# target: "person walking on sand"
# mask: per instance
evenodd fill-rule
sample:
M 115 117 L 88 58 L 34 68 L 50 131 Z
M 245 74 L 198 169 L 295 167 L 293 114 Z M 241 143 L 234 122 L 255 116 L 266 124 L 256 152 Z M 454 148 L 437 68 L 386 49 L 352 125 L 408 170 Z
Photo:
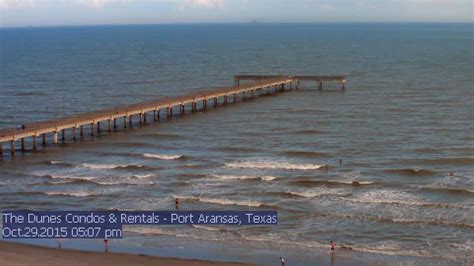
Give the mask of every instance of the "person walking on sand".
M 285 261 L 283 257 L 280 257 L 281 266 L 285 266 Z
M 104 240 L 104 252 L 108 252 L 108 240 L 106 237 Z
M 179 200 L 177 197 L 175 200 L 175 207 L 178 211 L 179 207 Z
M 330 241 L 331 253 L 335 253 L 335 250 L 336 246 L 334 242 L 332 241 Z

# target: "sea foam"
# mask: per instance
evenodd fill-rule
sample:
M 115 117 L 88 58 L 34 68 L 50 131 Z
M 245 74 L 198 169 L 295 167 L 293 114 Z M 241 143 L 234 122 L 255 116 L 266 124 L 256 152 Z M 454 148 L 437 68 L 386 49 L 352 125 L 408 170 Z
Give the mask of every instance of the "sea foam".
M 286 162 L 276 161 L 241 161 L 237 162 L 226 163 L 225 166 L 232 168 L 242 168 L 265 169 L 277 169 L 298 170 L 315 170 L 323 168 L 328 165 L 310 164 L 299 164 Z

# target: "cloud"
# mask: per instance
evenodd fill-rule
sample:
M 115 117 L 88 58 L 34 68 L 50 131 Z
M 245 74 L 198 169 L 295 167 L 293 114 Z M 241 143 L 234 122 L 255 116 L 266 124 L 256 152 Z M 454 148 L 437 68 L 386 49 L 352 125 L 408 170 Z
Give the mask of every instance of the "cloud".
M 128 0 L 74 0 L 76 3 L 85 5 L 89 7 L 96 8 L 102 8 L 107 5 L 112 4 L 120 4 L 128 2 Z
M 46 5 L 53 4 L 51 5 L 62 4 L 74 4 L 83 5 L 92 8 L 102 8 L 107 5 L 114 4 L 122 4 L 128 2 L 128 0 L 0 0 L 0 8 L 6 9 L 9 8 L 33 8 L 36 6 Z
M 185 3 L 186 6 L 199 6 L 209 8 L 217 7 L 222 8 L 224 7 L 224 0 L 186 0 Z
M 34 5 L 36 1 L 34 0 L 0 0 L 0 8 L 4 8 L 23 7 L 34 7 Z

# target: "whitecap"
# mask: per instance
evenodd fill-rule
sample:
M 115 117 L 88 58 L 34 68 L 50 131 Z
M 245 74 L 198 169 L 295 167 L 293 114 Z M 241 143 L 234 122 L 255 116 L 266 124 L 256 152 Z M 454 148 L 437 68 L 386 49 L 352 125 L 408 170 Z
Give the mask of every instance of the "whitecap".
M 320 169 L 328 165 L 310 164 L 301 164 L 285 162 L 275 161 L 241 161 L 238 162 L 225 163 L 225 166 L 232 168 L 242 168 L 265 169 L 277 169 L 298 170 L 315 170 Z
M 95 194 L 84 192 L 65 192 L 55 191 L 51 191 L 49 192 L 43 192 L 47 195 L 54 196 L 66 196 L 81 197 L 85 197 L 97 195 Z
M 143 157 L 149 158 L 153 158 L 163 160 L 175 160 L 183 158 L 183 155 L 167 155 L 159 154 L 145 153 L 144 152 Z
M 224 180 L 244 180 L 259 179 L 265 181 L 271 181 L 277 178 L 278 177 L 270 176 L 245 176 L 227 175 L 212 175 L 213 178 Z

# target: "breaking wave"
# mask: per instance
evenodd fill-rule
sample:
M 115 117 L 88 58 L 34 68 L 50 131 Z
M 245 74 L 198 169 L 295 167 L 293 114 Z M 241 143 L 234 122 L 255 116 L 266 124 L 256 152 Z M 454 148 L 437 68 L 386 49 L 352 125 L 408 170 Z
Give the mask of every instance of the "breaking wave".
M 182 155 L 165 155 L 159 154 L 145 153 L 144 152 L 143 157 L 147 158 L 151 158 L 163 160 L 175 160 L 182 159 L 185 157 Z
M 53 191 L 51 192 L 44 192 L 44 194 L 51 196 L 63 196 L 80 197 L 87 197 L 100 195 L 98 194 L 83 192 L 65 192 Z
M 111 169 L 140 169 L 151 168 L 143 165 L 123 164 L 100 164 L 88 163 L 84 163 L 80 166 L 87 168 L 100 170 Z
M 270 176 L 245 176 L 227 175 L 212 175 L 213 178 L 224 180 L 257 180 L 259 179 L 263 181 L 271 181 L 277 178 L 278 177 Z
M 351 186 L 366 186 L 373 185 L 376 183 L 372 181 L 364 181 L 350 180 L 346 181 L 340 180 L 316 180 L 304 179 L 300 179 L 298 180 L 293 180 L 289 181 L 290 184 L 294 184 L 294 185 L 306 187 L 311 186 L 342 186 L 340 185 L 346 186 L 350 185 Z
M 386 173 L 399 174 L 399 175 L 416 176 L 428 176 L 436 174 L 436 171 L 424 169 L 415 169 L 408 168 L 404 169 L 393 169 L 385 170 Z
M 232 168 L 242 168 L 265 169 L 277 169 L 298 170 L 315 170 L 328 167 L 326 165 L 310 164 L 298 164 L 285 162 L 273 161 L 241 161 L 239 162 L 225 163 L 225 166 Z
M 265 205 L 266 204 L 257 201 L 247 200 L 234 200 L 222 198 L 209 198 L 189 197 L 181 197 L 177 196 L 176 198 L 180 198 L 180 199 L 199 202 L 216 204 L 223 205 L 234 205 L 241 206 L 256 207 L 260 207 Z

